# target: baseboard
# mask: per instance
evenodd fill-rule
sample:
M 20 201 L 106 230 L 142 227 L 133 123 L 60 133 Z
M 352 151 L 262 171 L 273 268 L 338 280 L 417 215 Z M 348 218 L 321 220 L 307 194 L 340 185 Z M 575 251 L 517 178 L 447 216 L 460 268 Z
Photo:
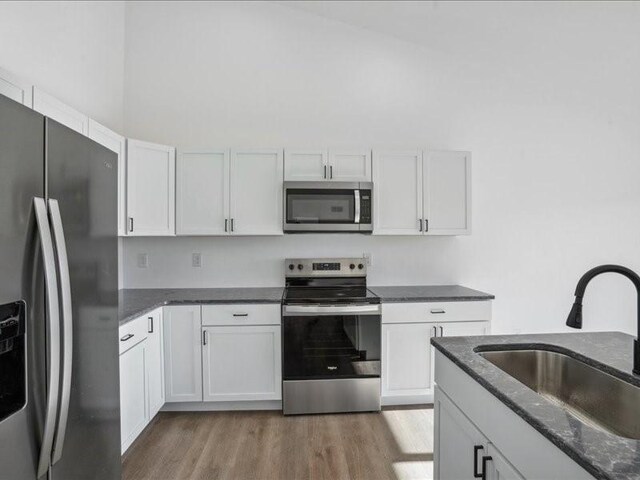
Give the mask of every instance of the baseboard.
M 433 393 L 423 395 L 415 395 L 393 396 L 385 396 L 381 397 L 381 405 L 384 406 L 407 405 L 425 404 L 429 404 L 433 403 L 434 397 Z
M 282 410 L 282 400 L 274 400 L 272 401 L 240 401 L 218 402 L 185 402 L 165 403 L 161 410 L 163 412 L 205 411 L 240 411 L 263 410 Z

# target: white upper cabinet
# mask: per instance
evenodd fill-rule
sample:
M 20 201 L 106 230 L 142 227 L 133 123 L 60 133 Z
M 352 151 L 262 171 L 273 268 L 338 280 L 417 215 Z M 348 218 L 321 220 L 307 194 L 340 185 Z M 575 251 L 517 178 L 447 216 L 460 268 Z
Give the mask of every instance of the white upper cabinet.
M 126 235 L 126 141 L 124 137 L 114 132 L 106 127 L 89 118 L 88 127 L 88 137 L 105 147 L 116 153 L 118 157 L 118 235 L 122 236 Z
M 328 153 L 326 149 L 311 149 L 307 150 L 285 149 L 285 168 L 284 179 L 288 181 L 322 181 L 328 178 Z
M 469 152 L 446 151 L 427 151 L 425 155 L 423 172 L 425 232 L 429 235 L 452 235 L 469 234 L 471 230 L 471 156 Z
M 82 134 L 87 136 L 89 119 L 88 116 L 70 107 L 54 97 L 33 86 L 33 109 L 65 126 Z
M 235 150 L 231 152 L 230 183 L 230 229 L 232 234 L 247 235 L 283 235 L 283 157 L 282 150 L 274 149 L 266 150 Z
M 414 151 L 373 151 L 374 213 L 374 234 L 383 235 L 421 235 L 423 228 L 423 192 L 422 185 L 423 171 L 422 152 Z
M 471 156 L 470 152 L 438 151 L 382 152 L 374 151 L 373 158 L 374 199 L 374 234 L 411 235 L 454 235 L 469 234 L 471 230 Z
M 32 85 L 27 84 L 27 82 L 0 68 L 0 94 L 4 95 L 19 103 L 32 108 L 33 104 L 32 99 Z
M 371 151 L 367 149 L 353 150 L 342 150 L 310 149 L 306 150 L 289 149 L 285 151 L 285 181 L 340 181 L 363 182 L 371 181 Z
M 176 205 L 176 234 L 181 235 L 222 235 L 229 232 L 229 151 L 216 149 L 199 151 L 180 151 L 177 158 Z
M 131 236 L 152 236 L 173 235 L 175 231 L 175 149 L 169 146 L 159 145 L 141 141 L 128 139 L 127 144 L 127 234 Z
M 363 182 L 370 182 L 372 178 L 371 171 L 371 151 L 363 149 L 361 150 L 329 150 L 328 159 L 329 157 L 329 180 L 340 181 Z

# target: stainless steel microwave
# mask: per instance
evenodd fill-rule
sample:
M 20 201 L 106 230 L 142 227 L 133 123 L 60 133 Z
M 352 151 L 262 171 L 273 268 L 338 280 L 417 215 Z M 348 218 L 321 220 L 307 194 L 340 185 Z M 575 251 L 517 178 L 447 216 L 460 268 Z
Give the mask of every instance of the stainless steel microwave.
M 373 184 L 369 182 L 284 182 L 284 232 L 291 233 L 338 232 L 371 233 L 373 228 L 372 215 L 372 204 Z

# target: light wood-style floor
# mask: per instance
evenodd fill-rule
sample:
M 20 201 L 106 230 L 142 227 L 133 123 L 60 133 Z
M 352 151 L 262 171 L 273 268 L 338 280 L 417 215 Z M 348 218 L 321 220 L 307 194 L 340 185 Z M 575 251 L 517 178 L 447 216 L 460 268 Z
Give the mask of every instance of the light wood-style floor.
M 184 479 L 229 480 L 384 480 L 432 479 L 433 457 L 433 410 L 431 406 L 418 406 L 409 408 L 390 409 L 377 413 L 319 415 L 284 417 L 281 412 L 206 412 L 160 413 L 126 453 L 123 458 L 123 480 L 180 480 Z

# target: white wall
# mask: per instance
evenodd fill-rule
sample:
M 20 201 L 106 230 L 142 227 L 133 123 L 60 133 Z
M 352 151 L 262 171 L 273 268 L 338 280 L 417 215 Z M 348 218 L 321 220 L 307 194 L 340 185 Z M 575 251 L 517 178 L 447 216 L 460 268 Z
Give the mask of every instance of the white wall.
M 357 145 L 470 149 L 473 153 L 473 236 L 452 238 L 390 238 L 338 235 L 289 236 L 278 238 L 199 238 L 129 239 L 125 240 L 126 287 L 187 287 L 281 285 L 284 256 L 335 256 L 373 253 L 370 284 L 413 284 L 458 283 L 496 294 L 494 332 L 563 330 L 577 278 L 592 265 L 612 261 L 640 270 L 640 187 L 640 89 L 640 9 L 619 3 L 599 15 L 582 2 L 556 9 L 545 1 L 501 17 L 501 3 L 486 4 L 486 11 L 476 7 L 469 22 L 480 31 L 485 24 L 488 35 L 479 41 L 454 35 L 437 50 L 271 3 L 186 3 L 132 2 L 127 5 L 125 124 L 128 136 L 186 147 Z M 594 280 L 585 300 L 585 328 L 635 331 L 635 301 L 629 281 L 608 276 Z M 136 254 L 149 253 L 149 269 L 136 268 Z M 203 253 L 203 268 L 191 268 L 191 252 Z M 449 21 L 454 32 L 456 18 L 443 16 L 438 28 L 445 30 Z M 437 2 L 438 10 L 447 12 L 448 4 Z M 513 29 L 507 22 L 519 19 Z
M 0 6 L 0 67 L 20 76 L 71 106 L 115 130 L 122 131 L 123 121 L 124 45 L 124 2 L 101 2 L 1 1 Z

